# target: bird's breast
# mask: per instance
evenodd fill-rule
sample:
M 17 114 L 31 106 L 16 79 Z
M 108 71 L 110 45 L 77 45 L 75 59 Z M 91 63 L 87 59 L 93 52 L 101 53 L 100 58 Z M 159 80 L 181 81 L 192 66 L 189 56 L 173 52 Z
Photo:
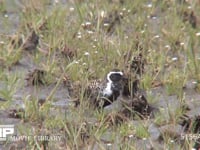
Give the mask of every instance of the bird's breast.
M 111 82 L 107 82 L 106 87 L 104 88 L 102 93 L 104 97 L 108 97 L 112 95 L 113 91 L 111 89 L 112 83 Z

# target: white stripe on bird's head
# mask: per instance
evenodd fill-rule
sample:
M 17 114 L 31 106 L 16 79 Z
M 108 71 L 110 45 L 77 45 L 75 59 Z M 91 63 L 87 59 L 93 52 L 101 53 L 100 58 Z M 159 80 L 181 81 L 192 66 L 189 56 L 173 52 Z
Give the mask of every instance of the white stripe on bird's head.
M 113 74 L 117 74 L 123 76 L 123 72 L 119 71 L 112 71 L 108 73 L 107 76 L 107 81 L 108 79 L 105 89 L 103 91 L 103 95 L 105 96 L 109 96 L 113 94 L 113 91 L 111 89 L 113 81 L 110 79 L 110 76 Z
M 119 71 L 112 71 L 107 74 L 107 78 L 108 82 L 112 82 L 112 80 L 110 78 L 111 75 L 114 74 L 118 74 L 122 76 L 123 76 L 123 72 Z

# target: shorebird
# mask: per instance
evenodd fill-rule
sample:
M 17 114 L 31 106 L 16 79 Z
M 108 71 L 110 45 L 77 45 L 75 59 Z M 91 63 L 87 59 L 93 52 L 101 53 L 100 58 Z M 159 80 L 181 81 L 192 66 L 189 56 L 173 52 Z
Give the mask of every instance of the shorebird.
M 154 108 L 149 105 L 144 93 L 139 87 L 139 83 L 141 74 L 143 73 L 144 65 L 142 61 L 142 55 L 139 55 L 137 59 L 136 57 L 132 62 L 131 67 L 131 72 L 127 74 L 121 71 L 116 69 L 109 72 L 106 76 L 105 80 L 101 81 L 102 80 L 95 80 L 91 82 L 87 89 L 87 94 L 92 103 L 95 107 L 102 108 L 103 106 L 103 108 L 111 104 L 115 101 L 118 100 L 122 102 L 122 112 L 129 114 L 135 113 L 139 115 L 139 116 L 143 118 L 143 117 L 151 115 L 152 109 Z
M 88 86 L 86 93 L 89 99 L 91 104 L 98 108 L 103 108 L 107 106 L 112 104 L 113 102 L 118 100 L 122 102 L 122 112 L 130 114 L 135 113 L 139 114 L 141 117 L 150 115 L 153 108 L 149 105 L 147 100 L 144 95 L 145 95 L 143 91 L 139 88 L 139 81 L 140 80 L 136 79 L 132 81 L 129 76 L 125 75 L 122 71 L 118 70 L 114 70 L 110 71 L 106 76 L 105 80 L 93 80 Z M 131 87 L 128 86 L 131 85 Z
M 122 94 L 124 85 L 123 84 L 123 80 L 124 76 L 123 72 L 115 69 L 115 70 L 110 71 L 106 76 L 105 80 L 101 81 L 102 80 L 96 80 L 90 83 L 89 87 L 88 85 L 87 93 L 92 101 L 94 102 L 95 106 L 100 107 L 105 107 L 111 104 L 115 101 L 116 101 L 118 97 Z

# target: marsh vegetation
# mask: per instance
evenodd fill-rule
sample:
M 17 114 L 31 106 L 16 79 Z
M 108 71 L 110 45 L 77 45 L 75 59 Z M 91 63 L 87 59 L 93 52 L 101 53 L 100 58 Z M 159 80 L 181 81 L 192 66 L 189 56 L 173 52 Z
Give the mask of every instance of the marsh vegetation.
M 0 145 L 1 149 L 70 149 L 135 149 L 140 150 L 153 149 L 157 150 L 164 149 L 191 149 L 195 144 L 195 140 L 185 136 L 199 134 L 200 96 L 200 6 L 199 0 L 193 1 L 179 0 L 175 1 L 169 0 L 77 0 L 28 0 L 0 0 L 0 124 L 14 124 L 18 135 L 61 135 L 62 139 L 58 141 L 40 141 L 32 139 L 28 141 L 4 142 Z M 136 64 L 142 66 L 138 72 L 139 88 L 146 92 L 145 97 L 149 105 L 157 109 L 152 117 L 142 117 L 138 114 L 133 112 L 128 116 L 118 112 L 118 102 L 107 107 L 102 110 L 91 108 L 89 99 L 85 96 L 86 86 L 95 80 L 104 79 L 107 73 L 116 68 L 128 74 L 130 67 L 134 68 Z M 139 57 L 142 56 L 142 62 L 138 62 Z

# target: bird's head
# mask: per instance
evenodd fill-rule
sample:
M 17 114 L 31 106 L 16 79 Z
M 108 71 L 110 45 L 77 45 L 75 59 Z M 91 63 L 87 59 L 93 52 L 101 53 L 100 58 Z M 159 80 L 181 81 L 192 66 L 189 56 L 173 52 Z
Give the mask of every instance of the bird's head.
M 124 76 L 123 72 L 122 72 L 118 70 L 113 70 L 109 72 L 106 77 L 105 88 L 104 86 L 101 92 L 102 96 L 104 100 L 104 102 L 103 107 L 104 107 L 111 104 L 113 101 L 117 100 L 118 97 L 122 94 L 124 86 L 123 81 Z
M 105 93 L 102 95 L 110 96 L 115 93 L 115 92 L 120 93 L 120 92 L 123 88 L 123 74 L 124 76 L 123 72 L 122 72 L 118 70 L 113 70 L 115 71 L 110 71 L 107 75 L 107 83 L 106 88 L 105 88 L 103 93 Z

